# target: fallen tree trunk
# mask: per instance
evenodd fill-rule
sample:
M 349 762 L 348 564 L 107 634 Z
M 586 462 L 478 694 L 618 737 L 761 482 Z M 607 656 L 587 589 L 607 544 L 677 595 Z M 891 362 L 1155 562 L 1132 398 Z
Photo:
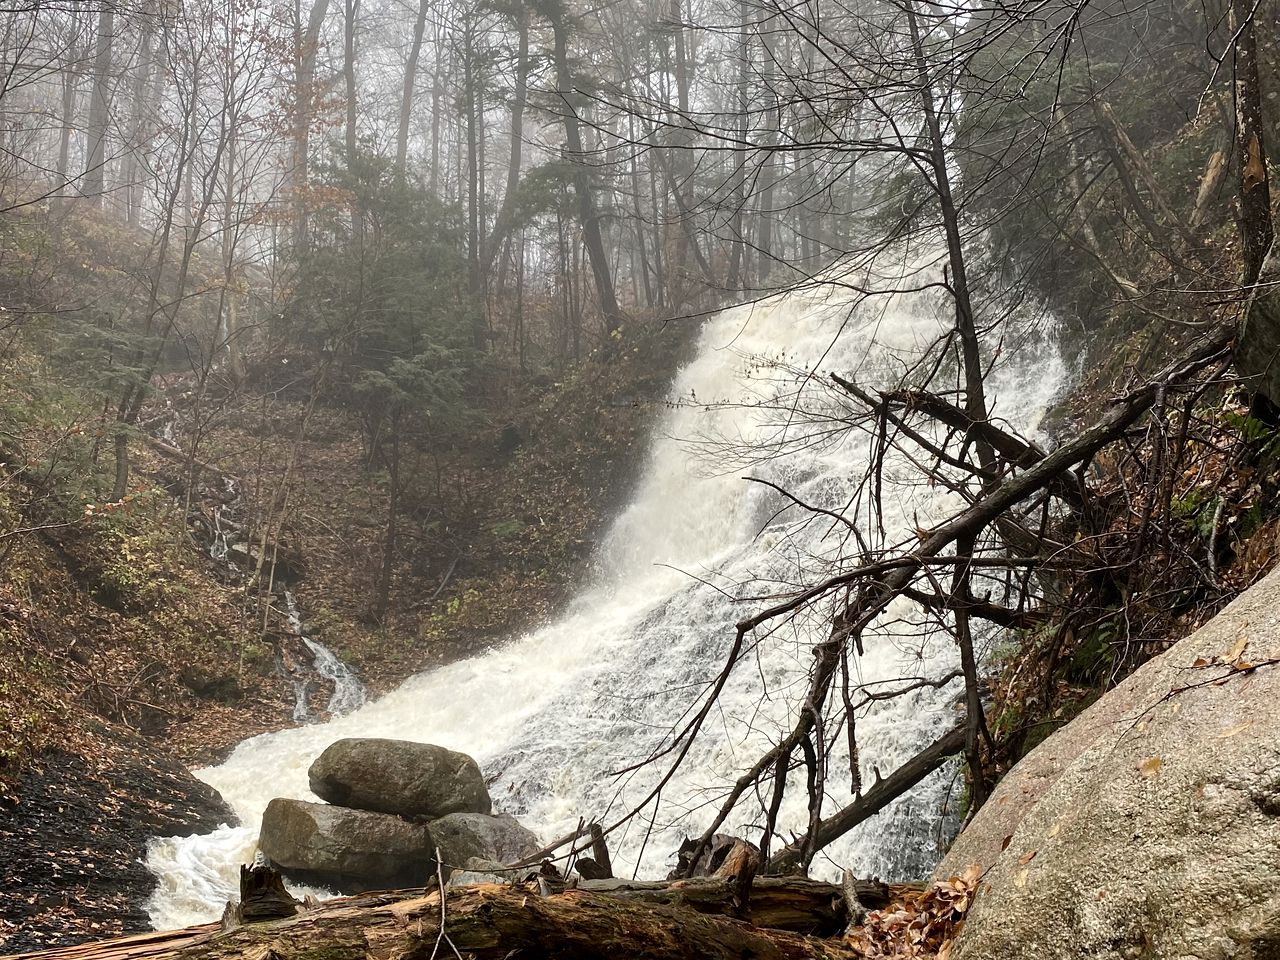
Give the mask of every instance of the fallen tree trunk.
M 169 460 L 209 473 L 218 478 L 238 482 L 238 478 L 213 464 L 190 455 L 178 447 L 162 439 L 144 432 L 140 434 L 142 440 L 155 451 Z
M 215 925 L 65 948 L 25 956 L 45 960 L 293 960 L 425 960 L 461 956 L 484 960 L 505 960 L 509 957 L 555 957 L 561 960 L 611 960 L 622 957 L 644 957 L 650 960 L 686 960 L 690 957 L 722 960 L 839 960 L 861 956 L 841 940 L 829 940 L 756 927 L 742 921 L 663 903 L 652 903 L 575 889 L 544 898 L 520 888 L 485 885 L 446 890 L 442 929 L 440 892 L 401 900 L 397 894 L 374 894 L 328 902 L 318 909 L 291 918 L 221 930 Z
M 751 884 L 745 918 L 754 926 L 822 936 L 831 936 L 843 930 L 849 921 L 842 889 L 830 883 L 799 877 L 761 877 Z M 579 890 L 632 902 L 681 907 L 706 914 L 738 916 L 737 889 L 732 877 L 707 877 L 673 881 L 636 881 L 614 880 L 589 881 L 579 884 Z M 860 902 L 874 910 L 886 906 L 890 895 L 888 885 L 874 881 L 855 880 L 854 885 Z

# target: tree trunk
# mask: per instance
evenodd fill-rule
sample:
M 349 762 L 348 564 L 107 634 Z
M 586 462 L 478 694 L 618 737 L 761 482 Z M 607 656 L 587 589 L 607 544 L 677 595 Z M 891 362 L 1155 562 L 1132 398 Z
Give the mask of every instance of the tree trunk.
M 732 200 L 734 207 L 731 219 L 731 251 L 727 285 L 731 292 L 743 291 L 751 284 L 747 249 L 746 188 L 747 144 L 749 133 L 750 110 L 748 100 L 748 84 L 750 65 L 750 28 L 754 23 L 748 1 L 739 0 L 739 25 L 737 95 L 738 145 L 734 152 Z
M 464 29 L 463 67 L 464 77 L 464 102 L 466 133 L 467 237 L 468 287 L 472 300 L 468 308 L 473 311 L 472 324 L 472 345 L 477 352 L 485 352 L 488 347 L 488 331 L 482 301 L 483 286 L 481 268 L 480 234 L 481 228 L 480 217 L 479 132 L 479 82 L 473 44 L 474 40 L 474 24 L 469 20 Z
M 431 153 L 429 189 L 432 195 L 438 197 L 439 193 L 441 142 L 441 127 L 442 123 L 441 108 L 445 70 L 444 62 L 447 51 L 442 42 L 441 28 L 437 27 L 435 41 L 436 61 L 433 79 L 432 98 Z
M 397 132 L 397 144 L 395 170 L 397 180 L 403 182 L 406 173 L 409 130 L 413 103 L 416 78 L 424 36 L 429 0 L 420 0 L 409 57 L 406 66 Z
M 568 59 L 568 43 L 564 8 L 557 2 L 549 14 L 553 31 L 555 68 L 558 91 L 564 110 L 563 119 L 569 156 L 574 170 L 574 186 L 584 241 L 595 281 L 606 332 L 611 335 L 620 328 L 622 323 L 600 225 L 592 194 L 576 105 L 578 99 L 573 90 L 573 82 Z
M 106 142 L 109 120 L 110 74 L 112 66 L 112 51 L 114 36 L 114 4 L 102 4 L 98 17 L 93 83 L 87 131 L 89 144 L 83 192 L 93 205 L 100 207 L 105 182 Z
M 1243 282 L 1247 287 L 1255 282 L 1274 237 L 1270 206 L 1269 184 L 1254 24 L 1254 7 L 1246 0 L 1230 0 L 1229 22 L 1236 38 L 1234 45 L 1237 161 L 1240 180 L 1240 226 L 1244 256 Z
M 294 255 L 302 255 L 309 243 L 309 232 L 306 190 L 309 177 L 309 154 L 310 130 L 314 105 L 314 78 L 320 33 L 331 0 L 314 0 L 305 29 L 301 28 L 301 10 L 295 7 L 298 19 L 295 47 L 296 72 L 294 95 L 293 140 L 293 161 L 290 176 L 292 186 L 294 209 Z
M 357 95 L 355 71 L 356 49 L 356 39 L 355 34 L 360 5 L 360 0 L 344 0 L 344 46 L 343 69 L 345 96 L 345 144 L 347 168 L 351 171 L 357 152 Z
M 56 175 L 58 186 L 58 204 L 64 201 L 69 180 L 70 149 L 75 119 L 75 111 L 79 73 L 75 67 L 76 55 L 74 48 L 68 52 L 68 65 L 62 72 L 61 78 L 63 86 L 62 92 L 61 119 Z
M 398 525 L 401 453 L 400 445 L 401 413 L 397 407 L 390 418 L 391 442 L 389 469 L 389 486 L 387 515 L 383 546 L 383 556 L 375 600 L 374 619 L 379 623 L 384 623 L 389 609 L 395 562 L 398 548 Z
M 510 133 L 510 145 L 506 184 L 502 205 L 496 218 L 491 235 L 485 247 L 484 270 L 491 270 L 497 253 L 510 233 L 515 220 L 515 208 L 519 185 L 523 140 L 523 119 L 527 96 L 529 61 L 528 53 L 529 47 L 528 14 L 524 5 L 520 4 L 515 14 L 518 31 L 518 44 L 515 85 L 511 106 Z
M 154 31 L 151 18 L 145 17 L 140 52 L 131 91 L 130 117 L 123 176 L 127 223 L 137 226 L 140 218 L 142 202 L 142 190 L 139 182 L 140 170 L 139 158 L 146 140 L 143 130 L 146 123 L 146 106 L 150 75 L 155 68 L 153 47 Z
M 393 892 L 337 900 L 290 918 L 232 927 L 224 932 L 218 923 L 54 951 L 65 960 L 104 960 L 126 957 L 130 960 L 223 960 L 259 956 L 282 960 L 323 957 L 327 960 L 365 960 L 369 957 L 399 957 L 408 960 L 461 956 L 477 960 L 506 960 L 512 956 L 555 957 L 559 960 L 613 960 L 620 957 L 644 957 L 648 960 L 741 960 L 747 956 L 759 960 L 852 960 L 860 955 L 840 939 L 824 939 L 753 925 L 731 917 L 679 905 L 573 890 L 545 898 L 527 889 L 486 885 L 446 890 L 443 907 L 439 891 L 405 900 Z
M 920 99 L 928 134 L 934 188 L 941 211 L 950 269 L 950 288 L 955 308 L 955 330 L 961 346 L 966 411 L 973 421 L 985 422 L 988 418 L 979 338 L 967 278 L 967 267 L 957 209 L 952 192 L 945 139 L 935 105 L 931 74 L 912 0 L 907 0 L 905 7 L 918 77 Z M 986 471 L 994 470 L 995 456 L 989 445 L 979 441 L 975 446 L 979 462 Z

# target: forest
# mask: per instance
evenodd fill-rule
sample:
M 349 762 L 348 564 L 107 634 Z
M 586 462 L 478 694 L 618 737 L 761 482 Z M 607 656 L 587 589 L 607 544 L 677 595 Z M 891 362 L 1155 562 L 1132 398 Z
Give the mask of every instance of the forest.
M 144 0 L 0 0 L 0 871 L 0 952 L 63 958 L 629 957 L 1260 958 L 1280 956 L 1280 672 L 1280 268 L 1270 174 L 1280 139 L 1280 11 L 1275 0 Z

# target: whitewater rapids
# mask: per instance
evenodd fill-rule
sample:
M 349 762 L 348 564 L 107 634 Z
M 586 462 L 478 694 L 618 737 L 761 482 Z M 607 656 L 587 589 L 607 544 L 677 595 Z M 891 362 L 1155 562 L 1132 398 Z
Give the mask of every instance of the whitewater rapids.
M 919 355 L 950 319 L 929 295 L 900 295 L 850 310 L 848 293 L 835 286 L 816 286 L 722 312 L 704 322 L 694 357 L 678 372 L 632 496 L 599 544 L 595 572 L 557 621 L 487 654 L 415 676 L 388 695 L 336 719 L 248 739 L 221 765 L 197 771 L 235 809 L 243 824 L 188 838 L 153 840 L 146 860 L 158 883 L 148 907 L 155 928 L 166 929 L 215 919 L 237 894 L 238 864 L 252 862 L 261 812 L 274 796 L 314 799 L 306 784 L 309 763 L 333 740 L 353 736 L 391 737 L 436 743 L 474 755 L 489 778 L 496 812 L 511 812 L 547 841 L 574 829 L 580 817 L 609 821 L 647 794 L 665 768 L 660 764 L 619 780 L 608 773 L 644 757 L 682 717 L 723 663 L 738 620 L 761 605 L 734 598 L 782 593 L 814 578 L 845 546 L 839 524 L 792 509 L 773 490 L 741 479 L 748 474 L 775 482 L 811 505 L 844 510 L 869 461 L 869 439 L 862 431 L 834 431 L 840 400 L 822 381 L 833 371 L 871 385 L 893 382 L 907 358 Z M 790 721 L 812 662 L 811 648 L 829 629 L 822 614 L 794 621 L 762 641 L 737 671 L 677 776 L 663 792 L 661 807 L 610 836 L 618 875 L 664 876 L 682 837 L 699 833 L 714 815 L 717 797 Z M 860 875 L 896 879 L 921 876 L 935 863 L 959 792 L 952 770 L 944 770 L 821 854 L 813 866 L 818 876 L 846 865 Z M 956 685 L 923 690 L 879 704 L 857 724 L 865 779 L 885 774 L 956 721 Z M 990 382 L 992 414 L 1032 434 L 1044 409 L 1065 385 L 1066 371 L 1057 352 L 1031 329 L 1009 340 Z M 951 640 L 900 625 L 891 610 L 868 632 L 865 655 L 853 664 L 862 683 L 946 673 L 957 661 Z M 908 462 L 892 455 L 885 464 L 885 543 L 956 508 L 956 499 L 922 483 Z M 789 792 L 779 823 L 785 838 L 808 820 L 803 789 Z M 835 755 L 826 815 L 848 800 L 847 760 Z M 758 839 L 758 825 L 730 820 L 724 829 Z M 786 454 L 745 465 L 743 449 Z

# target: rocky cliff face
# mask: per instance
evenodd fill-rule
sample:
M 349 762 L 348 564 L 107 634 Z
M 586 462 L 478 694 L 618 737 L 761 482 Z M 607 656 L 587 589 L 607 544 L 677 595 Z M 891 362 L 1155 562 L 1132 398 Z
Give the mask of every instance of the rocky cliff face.
M 960 837 L 937 872 L 944 877 L 977 863 L 989 872 L 955 949 L 954 960 L 1127 960 L 1162 957 L 1204 960 L 1257 960 L 1280 957 L 1280 709 L 1280 569 L 1249 590 L 1211 622 L 1138 671 L 1018 764 Z

